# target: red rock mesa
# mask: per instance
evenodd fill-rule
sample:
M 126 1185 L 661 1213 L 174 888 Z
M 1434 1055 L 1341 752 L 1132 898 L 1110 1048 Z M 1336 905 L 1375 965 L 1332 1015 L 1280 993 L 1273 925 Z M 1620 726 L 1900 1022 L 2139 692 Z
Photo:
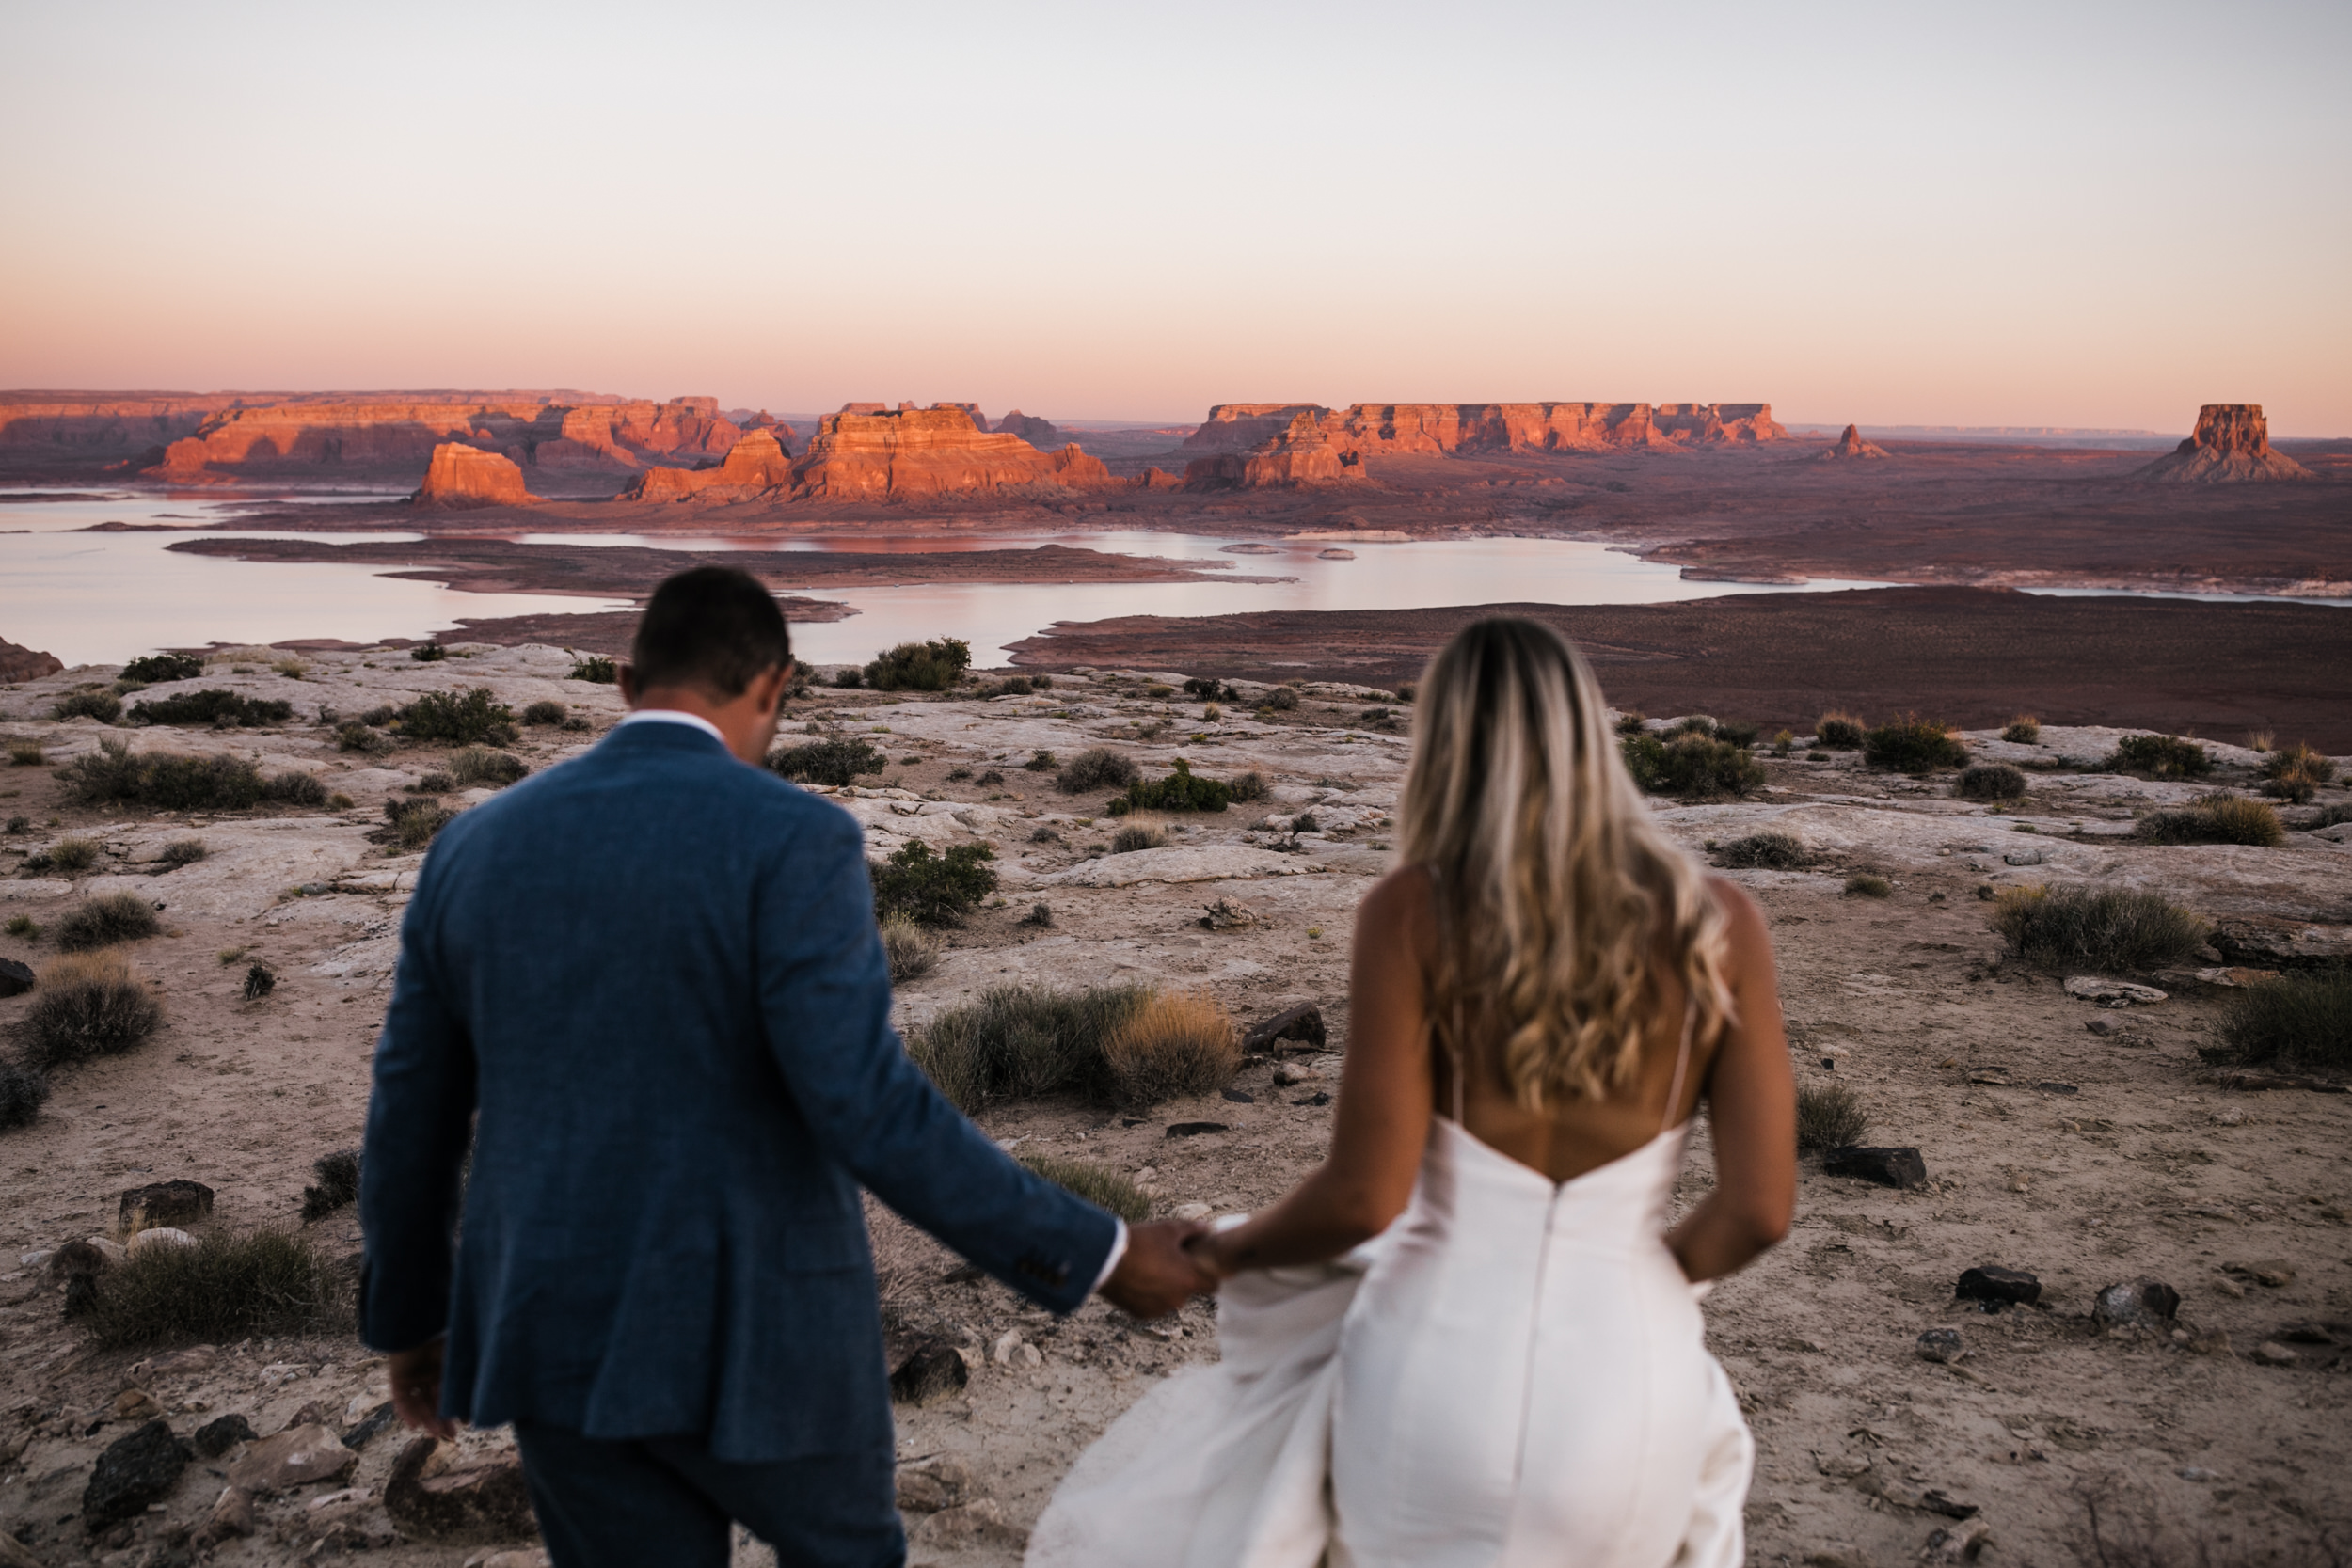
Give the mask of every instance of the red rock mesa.
M 527 492 L 522 469 L 508 457 L 453 441 L 435 446 L 422 485 L 409 498 L 412 505 L 449 509 L 531 504 L 540 499 Z
M 171 441 L 152 471 L 159 477 L 184 481 L 213 475 L 301 467 L 405 464 L 427 456 L 435 446 L 450 440 L 501 452 L 518 464 L 634 469 L 653 456 L 720 456 L 742 432 L 718 414 L 715 398 L 689 397 L 660 404 L 569 394 L 484 394 L 450 393 L 303 400 L 223 409 L 207 416 L 192 434 Z
M 1856 425 L 1849 424 L 1835 446 L 1820 454 L 1820 460 L 1830 461 L 1881 459 L 1888 458 L 1890 454 L 1883 449 L 1861 437 Z
M 1359 454 L 1343 451 L 1327 436 L 1313 412 L 1296 411 L 1279 434 L 1244 453 L 1220 452 L 1193 459 L 1185 466 L 1184 487 L 1199 490 L 1228 489 L 1302 488 L 1364 482 Z
M 1183 445 L 1187 452 L 1216 454 L 1255 451 L 1270 441 L 1295 440 L 1295 420 L 1308 417 L 1343 458 L 1405 453 L 1437 455 L 1483 451 L 1586 451 L 1634 448 L 1682 448 L 1785 439 L 1786 430 L 1772 420 L 1769 404 L 1532 403 L 1528 404 L 1359 404 L 1338 412 L 1312 404 L 1241 404 L 1215 405 L 1202 424 Z
M 884 411 L 880 404 L 846 404 L 842 412 L 823 418 L 803 456 L 791 467 L 789 497 L 794 499 L 893 499 L 933 495 L 989 493 L 1040 484 L 1088 488 L 1113 483 L 1105 466 L 1073 444 L 1049 455 L 1015 435 L 981 431 L 962 407 L 942 404 L 921 409 L 903 404 L 897 411 Z
M 790 482 L 791 458 L 788 448 L 768 428 L 749 432 L 735 442 L 722 465 L 694 470 L 664 467 L 651 467 L 620 493 L 623 499 L 666 500 L 746 499 Z
M 996 420 L 993 426 L 994 431 L 1015 435 L 1041 450 L 1048 450 L 1063 443 L 1062 433 L 1051 422 L 1043 419 L 1025 415 L 1016 408 Z M 979 426 L 984 430 L 992 428 L 983 421 Z
M 53 655 L 25 648 L 0 638 L 0 682 L 16 682 L 35 680 L 64 669 L 62 661 Z
M 2203 483 L 2282 481 L 2310 478 L 2310 470 L 2270 447 L 2263 406 L 2252 404 L 2202 404 L 2194 433 L 2170 453 L 2137 472 L 2133 477 L 2157 483 Z

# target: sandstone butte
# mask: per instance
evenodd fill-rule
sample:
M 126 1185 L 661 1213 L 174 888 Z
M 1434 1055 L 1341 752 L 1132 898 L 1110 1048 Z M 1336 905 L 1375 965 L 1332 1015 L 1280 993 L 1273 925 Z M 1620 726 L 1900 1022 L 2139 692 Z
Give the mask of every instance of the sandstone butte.
M 1835 446 L 1820 453 L 1820 461 L 1884 459 L 1891 455 L 1885 450 L 1861 437 L 1856 425 L 1849 424 Z
M 1050 420 L 1027 415 L 1015 408 L 994 422 L 993 431 L 1015 435 L 1042 451 L 1063 444 L 1062 433 Z M 980 429 L 993 428 L 982 421 Z
M 1482 451 L 1595 451 L 1634 448 L 1670 449 L 1782 440 L 1788 432 L 1772 419 L 1769 404 L 1666 404 L 1528 403 L 1524 404 L 1359 404 L 1336 411 L 1312 404 L 1239 404 L 1214 405 L 1202 425 L 1183 444 L 1186 452 L 1240 453 L 1292 437 L 1295 420 L 1308 416 L 1343 458 L 1396 454 L 1439 455 Z
M 434 447 L 451 440 L 499 452 L 521 465 L 637 469 L 649 456 L 720 456 L 742 432 L 719 414 L 715 398 L 691 397 L 660 402 L 614 400 L 553 401 L 548 394 L 427 394 L 416 398 L 314 399 L 220 409 L 206 416 L 192 434 L 170 441 L 148 473 L 183 482 L 218 473 L 304 467 L 403 463 L 428 456 Z
M 2208 483 L 2283 481 L 2311 478 L 2310 469 L 2270 448 L 2265 411 L 2257 404 L 2202 404 L 2194 433 L 2171 452 L 2134 473 L 2134 478 L 2158 483 Z
M 880 500 L 935 495 L 989 493 L 1041 485 L 1085 489 L 1116 483 L 1105 466 L 1073 444 L 1052 452 L 1041 451 L 1017 435 L 981 430 L 964 406 L 942 404 L 920 409 L 903 403 L 894 411 L 876 404 L 852 404 L 820 420 L 804 454 L 791 466 L 787 496 L 791 499 Z
M 734 442 L 723 462 L 713 467 L 691 469 L 653 466 L 621 491 L 619 499 L 631 500 L 742 499 L 790 483 L 791 453 L 771 427 L 752 431 Z
M 0 682 L 11 683 L 36 680 L 61 671 L 65 666 L 55 655 L 24 647 L 0 637 Z
M 1298 488 L 1361 483 L 1365 480 L 1359 453 L 1341 451 L 1328 437 L 1314 414 L 1302 410 L 1294 413 L 1279 434 L 1243 453 L 1220 452 L 1191 459 L 1184 471 L 1184 487 L 1191 490 Z
M 528 493 L 521 467 L 508 457 L 457 442 L 448 442 L 435 446 L 422 485 L 408 498 L 412 505 L 449 509 L 532 504 L 541 499 Z

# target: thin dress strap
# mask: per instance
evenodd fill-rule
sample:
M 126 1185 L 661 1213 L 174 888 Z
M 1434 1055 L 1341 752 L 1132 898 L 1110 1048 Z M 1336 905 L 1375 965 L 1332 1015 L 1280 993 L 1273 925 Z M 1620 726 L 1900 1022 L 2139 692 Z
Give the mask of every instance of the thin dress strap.
M 1661 1122 L 1661 1134 L 1673 1127 L 1683 1084 L 1686 1077 L 1697 1009 L 1695 991 L 1689 991 L 1686 1000 L 1686 1011 L 1675 1072 Z

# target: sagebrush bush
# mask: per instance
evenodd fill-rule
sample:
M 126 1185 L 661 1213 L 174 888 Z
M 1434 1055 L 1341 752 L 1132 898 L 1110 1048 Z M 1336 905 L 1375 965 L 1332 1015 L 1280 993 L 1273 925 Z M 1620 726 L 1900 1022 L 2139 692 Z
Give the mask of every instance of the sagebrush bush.
M 1954 783 L 1954 794 L 1966 799 L 2001 800 L 2022 799 L 2026 792 L 2027 781 L 2020 769 L 2007 764 L 1982 764 L 1964 768 Z
M 130 893 L 118 893 L 87 900 L 56 921 L 55 931 L 59 950 L 68 953 L 87 952 L 157 935 L 162 927 L 152 904 Z
M 317 776 L 305 772 L 288 769 L 272 776 L 263 786 L 263 797 L 273 803 L 307 807 L 322 807 L 329 804 L 329 796 L 325 784 Z
M 920 977 L 935 968 L 946 947 L 945 938 L 902 914 L 894 914 L 880 921 L 880 931 L 893 984 Z
M 2222 793 L 2201 797 L 2184 807 L 2154 812 L 2140 819 L 2135 830 L 2139 837 L 2153 844 L 2233 844 L 2276 848 L 2285 843 L 2285 832 L 2275 808 L 2264 801 Z
M 2336 766 L 2332 758 L 2317 751 L 2305 742 L 2299 742 L 2271 752 L 2266 756 L 2262 769 L 2265 776 L 2274 779 L 2298 773 L 2308 777 L 2315 784 L 2323 784 L 2332 782 L 2336 773 Z
M 1795 869 L 1809 863 L 1813 858 L 1811 851 L 1794 835 L 1782 831 L 1766 831 L 1722 845 L 1717 851 L 1717 864 L 1729 868 Z
M 358 1200 L 361 1169 L 360 1152 L 355 1148 L 333 1151 L 313 1162 L 316 1183 L 304 1187 L 301 1214 L 304 1223 L 309 1224 Z
M 1834 1082 L 1801 1082 L 1797 1091 L 1796 1115 L 1796 1140 L 1800 1153 L 1817 1153 L 1858 1144 L 1869 1126 L 1867 1114 L 1859 1096 L 1846 1085 Z
M 1935 769 L 1965 768 L 1968 758 L 1964 744 L 1941 721 L 1920 720 L 1914 714 L 1872 728 L 1865 734 L 1862 748 L 1867 764 L 1919 775 Z
M 2314 832 L 2352 820 L 2352 802 L 2339 802 L 2323 808 L 2315 814 L 2313 819 L 2302 825 L 2305 831 Z
M 208 849 L 202 839 L 186 839 L 173 842 L 164 847 L 159 855 L 160 863 L 167 869 L 174 870 L 207 859 Z
M 1194 776 L 1185 758 L 1175 758 L 1171 774 L 1157 781 L 1137 780 L 1128 785 L 1123 796 L 1109 804 L 1111 815 L 1122 815 L 1138 810 L 1216 813 L 1225 811 L 1233 798 L 1232 786 L 1224 782 Z
M 0 1055 L 0 1130 L 30 1125 L 37 1119 L 40 1106 L 48 1098 L 50 1089 L 46 1075 L 33 1066 Z
M 1846 894 L 1876 898 L 1884 898 L 1892 895 L 1892 885 L 1885 877 L 1867 872 L 1857 872 L 1849 876 L 1843 885 Z
M 378 840 L 404 851 L 413 851 L 426 847 L 437 833 L 456 816 L 456 813 L 445 809 L 430 798 L 403 800 L 388 800 L 383 804 L 388 826 L 379 832 Z
M 1867 731 L 1864 721 L 1854 715 L 1841 711 L 1834 711 L 1821 715 L 1815 727 L 1815 739 L 1818 746 L 1832 750 L 1859 750 L 1863 746 Z
M 85 716 L 103 723 L 112 724 L 121 717 L 122 709 L 121 697 L 104 688 L 85 688 L 62 695 L 52 704 L 51 717 L 62 721 Z
M 899 644 L 880 655 L 864 668 L 864 683 L 875 690 L 887 691 L 904 689 L 941 691 L 954 688 L 970 665 L 970 647 L 964 640 L 951 638 Z
M 2006 742 L 2027 745 L 2040 745 L 2041 728 L 2037 717 L 2029 715 L 2018 715 L 2002 729 L 2001 737 Z
M 1989 924 L 2020 958 L 2045 970 L 2149 971 L 2194 958 L 2212 930 L 2204 919 L 2152 893 L 2136 890 L 2077 886 L 2010 888 L 1997 894 Z
M 876 911 L 882 918 L 898 915 L 928 927 L 959 926 L 980 899 L 997 891 L 998 875 L 987 863 L 993 859 L 993 850 L 984 843 L 951 846 L 944 855 L 934 855 L 928 845 L 919 839 L 911 841 L 872 872 Z
M 1094 747 L 1082 752 L 1062 766 L 1056 780 L 1057 788 L 1066 793 L 1082 793 L 1109 788 L 1124 788 L 1141 779 L 1140 769 L 1131 757 L 1104 747 Z
M 1242 700 L 1240 691 L 1229 683 L 1223 683 L 1215 678 L 1195 676 L 1184 679 L 1183 689 L 1186 694 L 1206 702 L 1221 700 L 1236 702 Z
M 340 723 L 334 731 L 338 750 L 342 752 L 355 752 L 366 754 L 380 754 L 393 750 L 395 744 L 390 737 L 360 721 L 354 721 Z
M 530 767 L 510 753 L 490 748 L 468 747 L 451 754 L 449 769 L 452 779 L 460 787 L 482 787 L 501 788 L 515 784 L 531 773 Z
M 46 852 L 47 866 L 66 873 L 70 876 L 83 874 L 95 866 L 102 851 L 97 840 L 70 834 L 51 845 Z
M 43 928 L 30 916 L 22 913 L 8 917 L 3 928 L 8 935 L 29 941 L 38 941 Z
M 1020 1163 L 1033 1173 L 1088 1201 L 1117 1215 L 1133 1225 L 1149 1218 L 1152 1201 L 1132 1180 L 1104 1166 L 1049 1155 L 1026 1154 L 1020 1156 Z
M 1145 1106 L 1181 1096 L 1205 1093 L 1229 1082 L 1242 1062 L 1238 1032 L 1226 1009 L 1205 995 L 1191 992 L 1156 991 L 1114 1028 L 1102 1048 L 1114 1096 L 1122 1105 Z
M 832 685 L 837 689 L 860 689 L 863 685 L 863 673 L 860 667 L 849 666 L 836 671 L 832 678 Z
M 2269 778 L 2261 785 L 2264 795 L 2296 804 L 2306 804 L 2315 798 L 2319 782 L 2308 772 L 2294 770 Z
M 765 759 L 767 768 L 787 779 L 836 787 L 850 785 L 859 775 L 882 773 L 887 762 L 882 754 L 863 739 L 825 738 L 773 752 Z
M 1744 796 L 1762 786 L 1767 774 L 1748 750 L 1691 729 L 1665 740 L 1647 732 L 1626 736 L 1621 742 L 1621 753 L 1633 781 L 1646 792 L 1701 799 Z
M 2290 972 L 2233 992 L 2225 1010 L 2221 1033 L 2227 1050 L 2237 1064 L 2343 1071 L 2352 1069 L 2352 970 L 2339 969 Z
M 133 752 L 125 740 L 102 739 L 99 750 L 70 761 L 58 768 L 57 779 L 68 800 L 84 805 L 135 805 L 156 810 L 247 810 L 262 800 L 266 785 L 258 767 L 243 757 L 156 752 Z
M 447 650 L 436 642 L 427 642 L 410 649 L 411 659 L 420 662 L 437 662 L 445 661 L 447 657 Z
M 122 669 L 120 678 L 152 684 L 198 678 L 203 673 L 203 662 L 199 657 L 185 654 L 163 653 L 131 659 Z
M 202 1235 L 193 1246 L 157 1245 L 143 1248 L 97 1275 L 95 1302 L 82 1322 L 83 1331 L 97 1348 L 115 1349 L 188 1342 L 229 1344 L 254 1337 L 309 1335 L 343 1329 L 351 1319 L 346 1298 L 328 1259 L 300 1237 L 264 1230 L 238 1237 L 216 1231 Z
M 203 725 L 217 727 L 254 727 L 286 723 L 293 716 L 293 703 L 282 699 L 251 699 L 224 689 L 207 689 L 135 704 L 129 713 L 133 724 Z
M 1237 802 L 1253 802 L 1266 799 L 1271 791 L 1263 772 L 1248 770 L 1229 781 L 1232 800 Z
M 614 659 L 602 656 L 587 656 L 577 658 L 566 678 L 599 684 L 613 685 L 617 680 L 617 672 Z
M 1267 692 L 1262 701 L 1263 707 L 1276 711 L 1292 711 L 1297 708 L 1300 701 L 1298 691 L 1288 686 L 1278 686 Z
M 563 703 L 551 700 L 542 700 L 529 704 L 522 712 L 521 722 L 526 725 L 561 725 L 568 716 L 568 710 Z
M 2201 776 L 2212 771 L 2211 754 L 2197 741 L 2169 735 L 2142 734 L 2128 736 L 2121 739 L 2106 764 L 2111 770 L 2137 773 L 2157 778 L 2181 778 Z
M 1066 992 L 1034 985 L 1007 985 L 987 989 L 971 1004 L 944 1011 L 909 1036 L 909 1053 L 948 1099 L 970 1114 L 994 1101 L 1072 1091 L 1103 1098 L 1112 1091 L 1103 1049 L 1111 1033 L 1152 994 L 1149 987 L 1129 984 Z
M 38 1069 L 49 1069 L 128 1051 L 153 1033 L 163 1022 L 162 1008 L 119 951 L 108 949 L 70 955 L 52 961 L 40 972 L 33 1001 L 24 1019 L 28 1064 Z
M 28 766 L 37 767 L 45 765 L 47 761 L 44 748 L 40 741 L 32 739 L 11 739 L 8 745 L 10 766 Z
M 1110 847 L 1111 853 L 1127 853 L 1162 847 L 1168 844 L 1168 835 L 1164 827 L 1155 822 L 1134 821 L 1122 825 L 1112 837 Z
M 477 687 L 462 694 L 447 692 L 426 692 L 400 710 L 396 721 L 405 737 L 412 741 L 441 741 L 459 745 L 505 744 L 516 738 L 513 710 L 497 699 L 490 688 Z

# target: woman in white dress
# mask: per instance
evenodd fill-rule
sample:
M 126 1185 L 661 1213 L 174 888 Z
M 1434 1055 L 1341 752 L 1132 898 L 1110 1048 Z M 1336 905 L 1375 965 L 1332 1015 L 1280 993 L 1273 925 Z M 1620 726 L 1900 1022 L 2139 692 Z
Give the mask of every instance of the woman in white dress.
M 1355 927 L 1349 1044 L 1328 1159 L 1270 1210 L 1196 1240 L 1196 1257 L 1221 1280 L 1220 1362 L 1158 1386 L 1082 1458 L 1033 1535 L 1032 1568 L 1738 1568 L 1753 1447 L 1725 1376 L 1705 1348 L 1697 1296 L 1785 1235 L 1794 1202 L 1794 1096 L 1764 923 L 1747 897 L 1702 870 L 1655 825 L 1625 768 L 1598 689 L 1581 658 L 1549 627 L 1502 618 L 1470 626 L 1434 661 L 1422 686 L 1415 746 L 1401 814 L 1405 864 L 1368 895 Z M 1717 1168 L 1713 1191 L 1667 1228 L 1689 1117 L 1708 1103 Z

